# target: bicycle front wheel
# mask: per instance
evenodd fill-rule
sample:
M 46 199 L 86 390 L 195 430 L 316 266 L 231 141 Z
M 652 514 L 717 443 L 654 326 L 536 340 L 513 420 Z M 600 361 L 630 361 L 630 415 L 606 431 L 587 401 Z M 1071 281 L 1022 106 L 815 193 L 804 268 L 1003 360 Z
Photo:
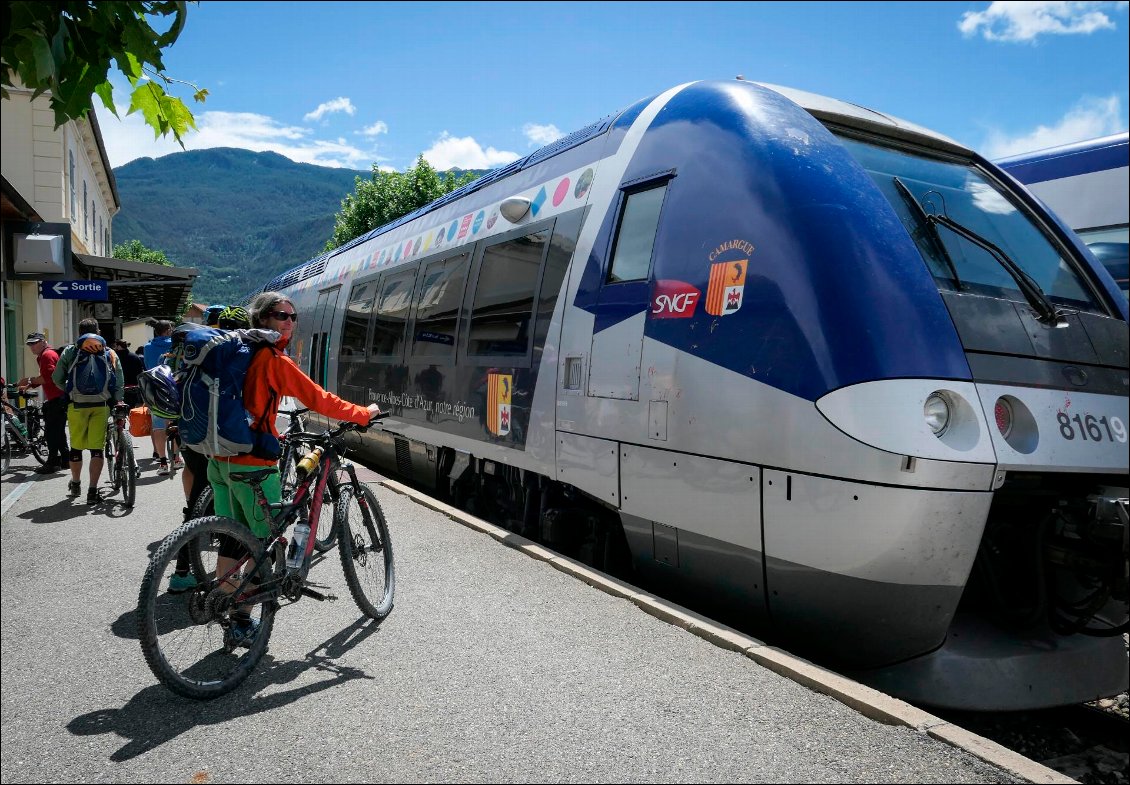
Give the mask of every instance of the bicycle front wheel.
M 384 619 L 393 609 L 395 591 L 395 576 L 393 551 L 386 521 L 375 494 L 367 487 L 362 486 L 362 496 L 358 497 L 353 487 L 348 485 L 341 488 L 335 514 L 340 554 L 345 578 L 355 602 L 363 613 L 378 621 Z
M 45 439 L 42 435 L 32 436 L 29 432 L 28 441 L 28 451 L 37 462 L 41 465 L 45 465 L 48 457 L 48 450 Z
M 124 429 L 120 431 L 119 456 L 116 466 L 118 475 L 115 479 L 115 485 L 119 485 L 123 490 L 123 500 L 126 506 L 133 507 L 136 496 L 137 465 L 131 435 Z
M 173 692 L 193 699 L 211 699 L 230 692 L 248 677 L 268 647 L 276 605 L 273 599 L 248 606 L 255 632 L 237 638 L 231 617 L 234 596 L 219 585 L 215 575 L 219 544 L 229 542 L 231 553 L 248 558 L 245 574 L 256 566 L 269 575 L 281 573 L 284 568 L 281 550 L 260 562 L 265 547 L 246 526 L 232 519 L 214 516 L 187 522 L 167 537 L 153 555 L 142 581 L 137 610 L 138 633 L 146 661 L 154 675 Z M 196 587 L 176 595 L 168 592 L 181 547 L 192 548 Z

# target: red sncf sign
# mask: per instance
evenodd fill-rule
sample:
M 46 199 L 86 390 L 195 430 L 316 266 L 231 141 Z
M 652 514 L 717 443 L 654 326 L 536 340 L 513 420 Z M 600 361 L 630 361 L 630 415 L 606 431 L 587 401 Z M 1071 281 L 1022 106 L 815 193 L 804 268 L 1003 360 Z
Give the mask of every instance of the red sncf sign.
M 688 318 L 694 315 L 699 298 L 701 294 L 700 290 L 688 283 L 675 280 L 657 280 L 651 302 L 651 318 L 659 319 L 664 318 Z

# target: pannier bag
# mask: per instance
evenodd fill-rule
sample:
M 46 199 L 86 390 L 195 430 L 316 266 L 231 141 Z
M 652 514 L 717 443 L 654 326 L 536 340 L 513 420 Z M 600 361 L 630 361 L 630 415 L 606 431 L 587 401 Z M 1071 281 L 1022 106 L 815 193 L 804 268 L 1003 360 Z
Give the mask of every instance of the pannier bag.
M 140 437 L 149 436 L 152 431 L 152 421 L 149 409 L 145 406 L 132 408 L 129 413 L 129 429 L 131 434 L 135 437 Z

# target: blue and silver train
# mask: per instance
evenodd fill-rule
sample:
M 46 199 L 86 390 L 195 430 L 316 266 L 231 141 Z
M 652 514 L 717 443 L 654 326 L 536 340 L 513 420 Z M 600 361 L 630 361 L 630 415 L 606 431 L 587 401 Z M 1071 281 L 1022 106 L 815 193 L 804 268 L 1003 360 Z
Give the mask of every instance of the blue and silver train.
M 467 509 L 594 565 L 714 608 L 724 619 L 829 663 L 897 696 L 940 707 L 1000 710 L 1071 703 L 1127 689 L 1127 604 L 1128 345 L 1126 300 L 1074 234 L 1025 190 L 974 151 L 925 128 L 839 100 L 754 82 L 707 82 L 682 84 L 599 121 L 266 284 L 291 296 L 303 315 L 292 351 L 315 380 L 353 402 L 377 402 L 395 415 L 358 447 L 369 459 Z

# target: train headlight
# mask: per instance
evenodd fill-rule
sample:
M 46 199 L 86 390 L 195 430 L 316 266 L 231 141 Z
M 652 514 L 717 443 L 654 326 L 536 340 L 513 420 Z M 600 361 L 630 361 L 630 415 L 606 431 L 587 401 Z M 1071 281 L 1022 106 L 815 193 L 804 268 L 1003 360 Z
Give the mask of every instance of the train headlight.
M 934 392 L 927 397 L 923 407 L 923 415 L 928 425 L 936 436 L 941 437 L 946 431 L 949 425 L 951 416 L 950 404 L 944 395 L 940 392 Z
M 997 399 L 994 410 L 996 426 L 1003 437 L 1007 440 L 1011 433 L 1013 428 L 1013 411 L 1012 407 L 1007 399 L 1003 397 Z

